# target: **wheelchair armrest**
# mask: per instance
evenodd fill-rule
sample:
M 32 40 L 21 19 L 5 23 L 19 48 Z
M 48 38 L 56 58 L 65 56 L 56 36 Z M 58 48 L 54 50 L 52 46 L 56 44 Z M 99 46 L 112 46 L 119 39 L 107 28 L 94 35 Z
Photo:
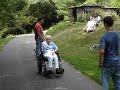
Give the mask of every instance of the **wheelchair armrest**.
M 59 53 L 58 49 L 55 53 L 57 54 L 59 62 L 60 60 L 61 62 L 61 58 L 59 54 Z

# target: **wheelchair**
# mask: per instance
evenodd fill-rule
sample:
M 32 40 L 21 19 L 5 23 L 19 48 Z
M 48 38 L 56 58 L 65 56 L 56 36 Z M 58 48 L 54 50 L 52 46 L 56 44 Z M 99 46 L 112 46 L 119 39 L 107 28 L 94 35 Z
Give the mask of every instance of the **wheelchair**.
M 48 71 L 47 67 L 48 65 L 48 59 L 45 57 L 44 56 L 42 50 L 41 53 L 38 59 L 39 59 L 40 63 L 39 62 L 38 68 L 39 74 L 42 74 L 42 72 L 44 76 L 49 76 L 50 74 Z M 60 73 L 59 72 L 60 75 L 64 74 L 64 69 L 63 69 L 61 60 L 58 50 L 56 53 L 57 57 L 58 55 L 59 67 L 59 71 Z

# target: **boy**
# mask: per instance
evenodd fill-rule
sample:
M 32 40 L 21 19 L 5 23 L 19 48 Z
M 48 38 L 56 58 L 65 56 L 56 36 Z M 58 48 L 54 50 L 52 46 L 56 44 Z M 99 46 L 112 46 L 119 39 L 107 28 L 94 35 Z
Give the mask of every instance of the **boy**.
M 108 16 L 104 18 L 103 21 L 105 29 L 107 30 L 105 34 L 101 37 L 100 44 L 100 52 L 99 65 L 102 69 L 102 90 L 109 90 L 109 86 L 110 76 L 112 76 L 112 79 L 114 83 L 115 89 L 116 90 L 120 90 L 120 64 L 119 49 L 119 40 L 120 42 L 119 34 L 118 32 L 114 30 L 113 26 L 114 22 L 113 18 L 110 16 Z

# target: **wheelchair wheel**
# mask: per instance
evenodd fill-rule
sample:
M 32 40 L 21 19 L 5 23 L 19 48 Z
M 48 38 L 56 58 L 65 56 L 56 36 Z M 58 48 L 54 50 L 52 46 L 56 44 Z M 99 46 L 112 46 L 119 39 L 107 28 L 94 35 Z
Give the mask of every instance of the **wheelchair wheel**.
M 40 62 L 38 68 L 39 74 L 43 73 L 42 72 L 42 64 Z
M 43 73 L 42 72 L 42 68 L 39 68 L 39 74 Z
M 49 75 L 48 71 L 44 71 L 43 74 L 44 76 L 48 76 Z
M 62 69 L 63 74 L 64 73 L 64 69 Z
M 61 72 L 62 75 L 64 73 L 64 69 L 62 67 Z
M 64 69 L 62 68 L 59 69 L 61 75 L 62 74 L 64 73 Z

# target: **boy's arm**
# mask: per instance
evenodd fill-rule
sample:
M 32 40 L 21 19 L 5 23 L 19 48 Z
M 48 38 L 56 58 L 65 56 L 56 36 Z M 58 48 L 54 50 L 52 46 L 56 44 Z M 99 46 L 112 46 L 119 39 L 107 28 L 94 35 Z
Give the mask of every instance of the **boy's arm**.
M 104 57 L 105 49 L 100 49 L 99 56 L 99 67 L 102 67 L 103 65 Z
M 106 45 L 106 41 L 104 37 L 102 37 L 100 41 L 99 49 L 100 47 L 99 52 L 99 67 L 102 67 L 103 65 L 104 58 Z

